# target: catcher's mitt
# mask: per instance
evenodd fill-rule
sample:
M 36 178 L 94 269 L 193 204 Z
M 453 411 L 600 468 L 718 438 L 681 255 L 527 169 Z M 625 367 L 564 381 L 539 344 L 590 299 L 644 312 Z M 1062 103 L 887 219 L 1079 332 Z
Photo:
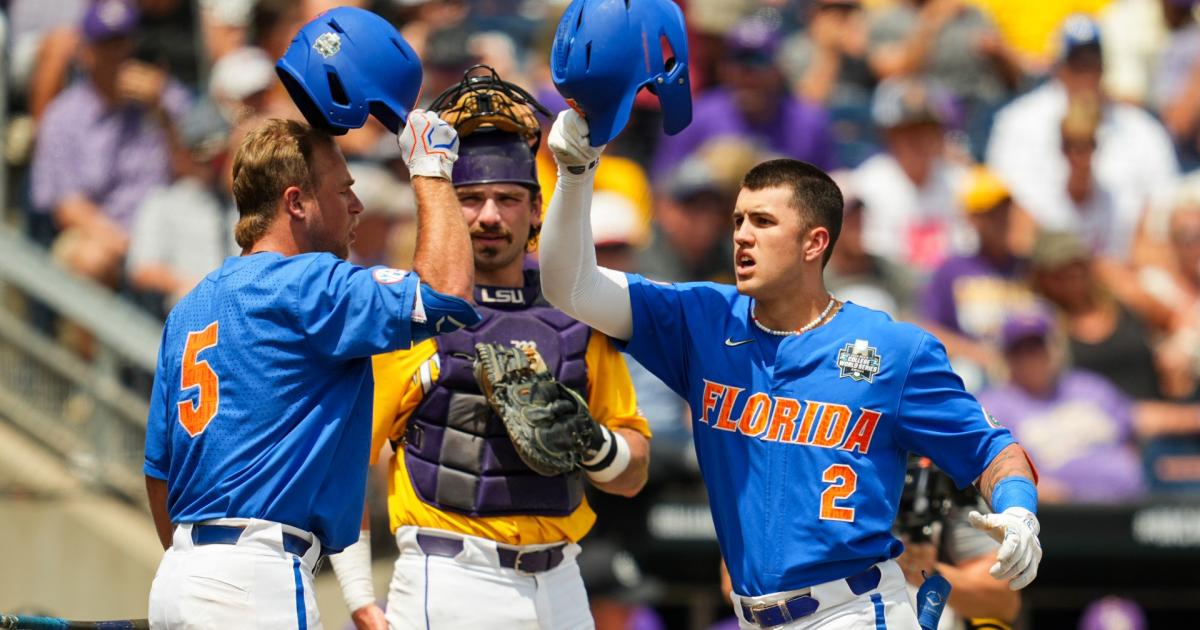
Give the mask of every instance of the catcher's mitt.
M 456 129 L 461 138 L 481 129 L 495 128 L 501 131 L 519 134 L 528 142 L 535 152 L 541 136 L 540 125 L 535 113 L 539 113 L 548 118 L 553 115 L 529 93 L 515 84 L 500 79 L 493 68 L 481 64 L 468 69 L 465 73 L 463 81 L 449 88 L 437 97 L 429 108 L 438 113 L 439 117 Z
M 533 349 L 525 350 L 498 344 L 476 344 L 475 378 L 493 410 L 502 420 L 519 456 L 534 471 L 545 476 L 554 476 L 571 472 L 580 466 L 582 461 L 602 445 L 604 437 L 599 426 L 590 416 L 586 403 L 576 392 L 554 379 L 540 355 Z

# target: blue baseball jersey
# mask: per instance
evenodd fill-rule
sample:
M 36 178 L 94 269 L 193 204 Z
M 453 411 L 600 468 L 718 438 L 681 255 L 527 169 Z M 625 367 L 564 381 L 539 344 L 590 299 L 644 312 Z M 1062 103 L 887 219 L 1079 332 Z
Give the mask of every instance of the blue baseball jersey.
M 363 269 L 326 253 L 285 257 L 273 252 L 227 259 L 172 309 L 164 328 L 150 406 L 145 449 L 144 474 L 167 481 L 169 516 L 177 524 L 227 517 L 254 518 L 285 523 L 314 533 L 329 551 L 337 551 L 357 541 L 364 499 L 372 419 L 373 384 L 370 356 L 412 345 L 414 307 L 419 308 L 419 279 L 415 273 L 381 267 Z
M 952 371 L 941 343 L 918 327 L 893 321 L 885 314 L 848 303 L 825 324 L 801 335 L 782 337 L 760 331 L 751 321 L 751 300 L 731 286 L 709 283 L 662 285 L 630 273 L 629 286 L 634 326 L 625 350 L 691 403 L 695 446 L 722 552 L 738 595 L 756 596 L 800 588 L 849 576 L 900 554 L 903 546 L 891 533 L 904 481 L 907 451 L 928 455 L 962 487 L 972 483 L 999 452 L 1014 442 L 1008 431 L 993 422 Z

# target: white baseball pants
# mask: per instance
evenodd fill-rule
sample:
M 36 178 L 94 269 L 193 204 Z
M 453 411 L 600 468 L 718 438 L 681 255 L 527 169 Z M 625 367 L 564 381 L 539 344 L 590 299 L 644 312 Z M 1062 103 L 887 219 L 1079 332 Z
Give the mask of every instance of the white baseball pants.
M 320 542 L 307 532 L 272 522 L 249 519 L 221 519 L 210 523 L 246 527 L 236 544 L 193 545 L 191 524 L 176 526 L 172 546 L 165 553 L 152 584 L 149 602 L 150 628 L 166 630 L 283 629 L 318 630 L 322 628 L 315 598 L 313 570 L 320 553 Z M 313 543 L 303 557 L 283 551 L 282 537 L 285 529 L 289 532 Z
M 399 553 L 389 591 L 386 616 L 392 630 L 434 630 L 472 628 L 503 628 L 507 630 L 573 630 L 594 628 L 586 592 L 575 558 L 581 550 L 577 544 L 567 544 L 563 559 L 554 569 L 532 574 L 522 574 L 499 565 L 496 542 L 483 538 L 457 535 L 450 532 L 406 526 L 397 529 L 396 536 Z M 424 554 L 417 543 L 417 532 L 462 538 L 464 548 L 455 558 Z M 534 551 L 551 545 L 528 545 L 520 549 Z
M 856 596 L 843 578 L 813 586 L 809 589 L 779 592 L 757 597 L 744 597 L 732 593 L 733 607 L 739 619 L 739 627 L 744 630 L 757 630 L 761 627 L 744 617 L 741 604 L 753 605 L 784 600 L 808 591 L 821 605 L 814 614 L 774 627 L 780 630 L 920 630 L 915 611 L 907 590 L 903 573 L 894 560 L 877 564 L 881 571 L 880 581 L 876 589 Z

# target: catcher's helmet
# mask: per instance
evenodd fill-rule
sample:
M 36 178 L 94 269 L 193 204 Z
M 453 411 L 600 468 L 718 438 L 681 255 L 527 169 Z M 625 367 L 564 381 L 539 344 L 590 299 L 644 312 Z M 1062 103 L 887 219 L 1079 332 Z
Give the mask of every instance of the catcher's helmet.
M 491 183 L 516 183 L 538 191 L 535 156 L 541 137 L 541 130 L 535 112 L 549 117 L 550 112 L 525 90 L 500 78 L 493 68 L 478 64 L 467 70 L 461 82 L 449 88 L 436 98 L 429 108 L 454 127 L 460 138 L 459 156 L 454 165 L 452 178 L 455 186 Z
M 592 147 L 605 144 L 618 134 L 627 122 L 637 93 L 644 86 L 657 96 L 662 107 L 664 131 L 669 134 L 678 133 L 691 122 L 692 108 L 688 69 L 688 54 L 685 23 L 681 9 L 670 0 L 573 0 L 560 21 L 553 44 L 551 66 L 553 82 L 567 101 L 582 111 L 588 122 Z
M 508 183 L 519 184 L 537 192 L 540 188 L 536 172 L 536 159 L 526 140 L 518 134 L 497 130 L 485 130 L 460 137 L 459 157 L 454 164 L 452 178 L 454 186 L 494 183 Z
M 283 56 L 276 64 L 276 71 L 294 101 L 309 123 L 339 135 L 364 125 L 370 113 L 394 133 L 399 131 L 416 102 L 422 82 L 421 62 L 415 52 L 390 23 L 372 12 L 352 7 L 338 7 L 323 13 L 300 30 Z

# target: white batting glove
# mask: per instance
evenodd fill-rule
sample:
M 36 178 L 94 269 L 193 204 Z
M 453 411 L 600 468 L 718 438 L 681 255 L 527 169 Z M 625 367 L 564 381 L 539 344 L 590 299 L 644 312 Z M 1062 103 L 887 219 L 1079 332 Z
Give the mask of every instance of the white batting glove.
M 398 139 L 400 150 L 411 176 L 433 177 L 451 180 L 454 161 L 458 159 L 459 140 L 457 132 L 453 127 L 439 118 L 436 113 L 415 108 L 408 117 L 405 128 L 400 132 Z
M 984 515 L 976 511 L 970 512 L 968 516 L 970 524 L 974 527 L 983 531 L 1002 544 L 996 557 L 997 561 L 989 570 L 990 575 L 997 580 L 1011 580 L 1008 587 L 1012 590 L 1019 590 L 1030 584 L 1034 580 L 1043 553 L 1038 537 L 1040 525 L 1035 515 L 1026 509 L 1018 507 L 1010 507 L 1002 512 Z
M 586 120 L 572 108 L 560 112 L 549 134 L 548 143 L 561 172 L 580 175 L 596 166 L 605 146 L 593 147 L 589 145 L 589 129 Z

